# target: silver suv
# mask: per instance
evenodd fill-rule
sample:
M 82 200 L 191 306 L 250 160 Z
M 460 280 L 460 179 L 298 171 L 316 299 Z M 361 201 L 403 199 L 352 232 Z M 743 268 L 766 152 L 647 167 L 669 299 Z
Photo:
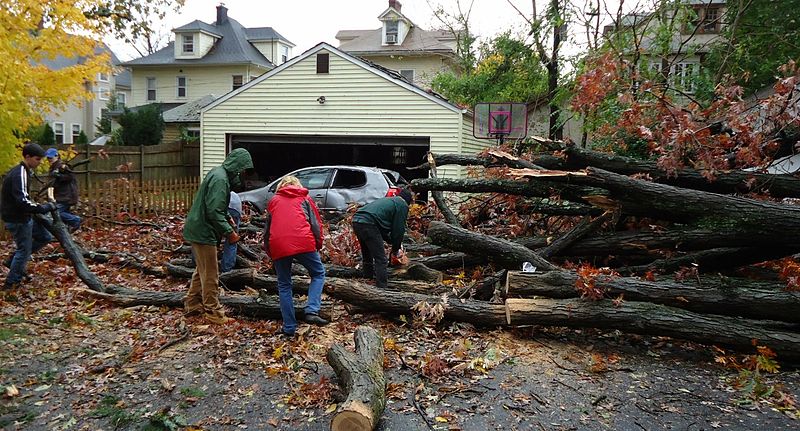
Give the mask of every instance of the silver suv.
M 342 212 L 346 210 L 349 203 L 354 202 L 363 205 L 383 197 L 396 195 L 400 191 L 400 187 L 408 183 L 397 172 L 379 168 L 358 166 L 343 166 L 318 166 L 299 169 L 287 174 L 297 177 L 303 186 L 309 190 L 309 196 L 314 200 L 321 211 L 328 212 Z M 277 185 L 283 177 L 281 177 L 266 186 L 248 191 L 239 193 L 242 203 L 251 205 L 260 212 L 264 211 L 269 200 L 274 196 Z

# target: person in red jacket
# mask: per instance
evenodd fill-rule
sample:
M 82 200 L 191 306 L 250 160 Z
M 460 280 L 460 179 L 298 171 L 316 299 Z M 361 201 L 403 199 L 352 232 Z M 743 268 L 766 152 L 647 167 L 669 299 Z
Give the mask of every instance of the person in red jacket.
M 323 326 L 329 322 L 319 316 L 322 289 L 324 284 L 325 270 L 320 258 L 319 251 L 322 246 L 322 223 L 317 206 L 308 195 L 308 190 L 302 186 L 299 180 L 293 176 L 286 176 L 279 182 L 276 193 L 269 202 L 267 209 L 264 237 L 264 247 L 273 262 L 277 274 L 280 305 L 283 322 L 283 333 L 287 336 L 294 336 L 297 326 L 292 294 L 291 268 L 293 261 L 297 261 L 307 269 L 311 277 L 308 293 L 308 299 L 305 307 L 304 321 Z

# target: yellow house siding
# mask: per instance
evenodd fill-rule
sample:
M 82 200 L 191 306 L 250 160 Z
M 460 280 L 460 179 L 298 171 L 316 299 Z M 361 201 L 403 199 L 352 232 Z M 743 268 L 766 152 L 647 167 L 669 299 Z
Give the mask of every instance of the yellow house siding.
M 438 152 L 459 152 L 460 118 L 461 114 L 398 85 L 330 52 L 330 74 L 316 74 L 316 55 L 312 54 L 289 67 L 239 93 L 204 112 L 202 123 L 203 144 L 201 149 L 204 162 L 201 168 L 204 172 L 220 162 L 225 149 L 225 134 L 283 134 L 308 135 L 429 137 L 431 150 Z M 445 168 L 440 173 L 444 176 L 458 176 L 457 170 Z M 326 96 L 325 105 L 317 102 L 319 96 Z
M 199 45 L 197 49 L 198 53 L 201 58 L 207 54 L 213 46 L 217 39 L 214 37 L 204 33 L 200 33 L 198 45 Z
M 154 102 L 145 100 L 147 96 L 146 79 L 152 77 L 156 78 L 156 102 L 167 103 L 184 103 L 211 94 L 218 96 L 224 95 L 232 90 L 232 75 L 243 75 L 246 83 L 251 69 L 259 75 L 264 72 L 246 65 L 235 65 L 233 66 L 209 66 L 205 67 L 187 66 L 177 66 L 138 68 L 133 69 L 131 82 L 132 102 L 129 106 L 138 106 Z M 187 80 L 187 98 L 177 98 L 177 76 L 185 76 Z
M 487 148 L 495 145 L 496 141 L 492 139 L 478 139 L 473 136 L 473 118 L 471 114 L 463 114 L 464 121 L 462 123 L 462 153 L 466 155 L 473 155 L 478 153 Z
M 264 41 L 262 42 L 254 42 L 253 45 L 268 59 L 275 64 L 273 55 L 275 50 L 274 47 L 274 42 L 270 41 Z

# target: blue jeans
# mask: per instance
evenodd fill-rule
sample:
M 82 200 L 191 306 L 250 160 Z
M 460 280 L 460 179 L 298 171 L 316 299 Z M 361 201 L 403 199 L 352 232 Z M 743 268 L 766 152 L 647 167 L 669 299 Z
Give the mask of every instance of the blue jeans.
M 230 244 L 226 237 L 223 246 L 220 268 L 220 272 L 222 273 L 230 271 L 234 268 L 236 261 L 237 248 L 237 243 Z M 229 208 L 228 212 L 233 219 L 237 230 L 238 231 L 241 219 L 241 215 L 235 210 Z
M 60 217 L 65 224 L 66 225 L 74 229 L 76 229 L 80 227 L 82 221 L 80 217 L 70 212 L 71 205 L 62 203 L 57 203 L 56 206 L 58 210 Z
M 321 295 L 324 283 L 325 271 L 318 252 L 314 251 L 290 256 L 275 260 L 274 265 L 277 274 L 280 305 L 283 322 L 283 332 L 289 334 L 295 333 L 297 326 L 293 301 L 292 292 L 291 265 L 293 261 L 297 261 L 308 270 L 311 280 L 308 291 L 308 299 L 305 308 L 305 314 L 319 314 L 321 303 Z
M 52 235 L 39 223 L 30 219 L 26 222 L 15 223 L 9 222 L 5 223 L 5 227 L 13 236 L 16 246 L 16 250 L 12 257 L 10 268 L 5 284 L 6 286 L 20 283 L 26 274 L 26 268 L 32 253 L 37 251 L 43 247 L 52 240 Z

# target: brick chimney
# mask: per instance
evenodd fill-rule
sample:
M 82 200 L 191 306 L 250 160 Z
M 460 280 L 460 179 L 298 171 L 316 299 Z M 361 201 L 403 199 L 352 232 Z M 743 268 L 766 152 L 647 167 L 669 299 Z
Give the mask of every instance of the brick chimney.
M 220 3 L 216 8 L 217 9 L 216 18 L 216 25 L 219 25 L 224 23 L 227 22 L 227 13 L 228 9 L 225 7 L 224 3 Z
M 397 12 L 401 12 L 401 8 L 402 6 L 399 0 L 389 0 L 389 7 L 394 8 Z

